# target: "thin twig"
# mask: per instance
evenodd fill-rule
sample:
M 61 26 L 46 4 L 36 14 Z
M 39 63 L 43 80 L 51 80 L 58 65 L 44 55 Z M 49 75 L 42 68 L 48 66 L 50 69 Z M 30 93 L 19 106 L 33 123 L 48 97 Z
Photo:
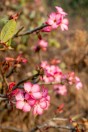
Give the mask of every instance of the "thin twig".
M 31 34 L 40 30 L 44 28 L 45 27 L 50 26 L 46 24 L 42 24 L 42 25 L 31 30 L 26 31 L 23 33 L 15 35 L 15 37 L 23 36 Z
M 32 77 L 28 77 L 28 78 L 21 80 L 18 84 L 13 87 L 13 90 L 17 89 L 15 88 L 23 89 L 24 88 L 21 84 L 29 80 L 31 80 L 31 78 Z M 40 82 L 36 84 L 43 85 L 52 85 L 61 84 L 58 82 L 53 82 L 47 83 L 43 82 Z M 31 82 L 32 82 L 33 81 L 31 81 Z M 21 85 L 21 86 L 20 87 L 20 85 Z
M 71 125 L 71 124 L 67 126 L 66 124 L 66 126 L 62 125 L 58 125 L 54 122 L 56 121 L 60 121 L 69 122 L 70 124 L 70 120 L 66 118 L 55 117 L 51 119 L 44 123 L 40 125 L 38 125 L 29 131 L 30 132 L 37 132 L 35 131 L 44 129 L 45 130 L 50 128 L 63 129 L 70 130 L 72 132 L 76 132 L 77 130 L 77 128 L 75 126 Z M 77 119 L 81 116 L 82 116 L 81 113 L 80 115 L 76 115 Z M 78 128 L 79 130 L 83 130 L 83 128 Z M 73 117 L 72 120 L 74 122 L 76 122 L 76 120 L 73 120 Z M 86 130 L 88 130 L 87 128 Z
M 7 86 L 8 86 L 8 83 L 5 76 L 4 75 L 1 67 L 0 66 L 1 77 L 2 75 L 3 83 L 4 81 Z
M 24 131 L 15 127 L 9 126 L 0 126 L 0 130 L 1 129 L 5 130 L 3 129 L 10 130 L 17 132 L 22 132 Z
M 2 98 L 7 99 L 6 95 L 2 94 L 0 94 L 0 98 Z
M 32 81 L 34 79 L 36 79 L 34 78 L 39 76 L 39 73 L 37 73 L 37 74 L 29 76 L 26 78 L 18 82 L 13 88 L 14 91 L 16 88 L 24 88 L 21 86 L 20 85 L 29 80 Z
M 12 69 L 7 73 L 6 78 L 10 77 L 13 73 L 15 69 L 15 65 L 13 68 L 12 66 Z
M 36 132 L 37 130 L 46 129 L 52 128 L 61 129 L 74 130 L 75 132 L 76 128 L 72 126 L 56 125 L 56 123 L 55 123 L 51 120 L 47 122 L 42 124 L 43 125 L 39 125 L 29 131 L 30 132 Z
M 17 37 L 19 33 L 23 30 L 24 27 L 23 26 L 21 27 L 20 28 L 13 37 Z

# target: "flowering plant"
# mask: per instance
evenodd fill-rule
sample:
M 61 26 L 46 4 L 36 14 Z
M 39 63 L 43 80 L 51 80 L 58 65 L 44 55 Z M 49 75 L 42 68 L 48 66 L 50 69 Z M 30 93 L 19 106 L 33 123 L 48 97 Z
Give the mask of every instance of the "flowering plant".
M 47 61 L 41 60 L 40 61 L 39 65 L 37 65 L 35 69 L 36 69 L 37 73 L 29 76 L 25 79 L 21 80 L 17 83 L 16 82 L 12 82 L 8 83 L 7 78 L 9 78 L 19 66 L 23 64 L 27 64 L 27 59 L 22 56 L 22 54 L 19 54 L 17 58 L 9 57 L 5 57 L 4 62 L 3 60 L 0 64 L 0 69 L 4 84 L 3 86 L 7 88 L 0 94 L 0 98 L 5 101 L 7 101 L 7 99 L 11 106 L 16 106 L 16 108 L 26 112 L 33 111 L 31 112 L 35 115 L 40 115 L 45 111 L 43 110 L 48 110 L 48 109 L 50 105 L 50 98 L 48 85 L 51 85 L 51 89 L 55 91 L 56 94 L 65 95 L 67 95 L 68 89 L 70 86 L 75 85 L 75 86 L 78 91 L 81 87 L 82 89 L 82 84 L 80 80 L 75 74 L 74 72 L 64 73 L 59 66 L 60 62 L 60 60 L 56 59 L 53 61 L 52 62 L 52 63 Z M 56 12 L 52 12 L 49 16 L 47 20 L 43 23 L 43 25 L 32 30 L 21 33 L 22 28 L 17 31 L 16 30 L 16 22 L 19 15 L 20 14 L 16 14 L 10 17 L 10 19 L 3 28 L 1 32 L 1 35 L 0 42 L 2 46 L 2 48 L 0 50 L 8 50 L 12 49 L 10 42 L 12 38 L 14 38 L 13 39 L 17 37 L 31 34 L 35 32 L 37 32 L 36 33 L 38 37 L 38 41 L 36 45 L 34 47 L 34 52 L 39 53 L 42 49 L 42 51 L 46 51 L 48 47 L 48 42 L 42 38 L 41 33 L 42 32 L 50 32 L 60 27 L 62 31 L 67 30 L 68 30 L 68 19 L 66 18 L 67 14 L 61 7 L 56 6 Z

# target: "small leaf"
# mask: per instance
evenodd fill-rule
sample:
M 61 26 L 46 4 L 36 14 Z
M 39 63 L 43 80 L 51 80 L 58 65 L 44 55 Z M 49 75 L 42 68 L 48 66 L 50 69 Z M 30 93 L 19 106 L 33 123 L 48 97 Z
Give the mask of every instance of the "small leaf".
M 12 19 L 10 20 L 9 20 L 3 28 L 1 32 L 1 34 L 0 38 L 1 42 L 6 42 L 13 37 L 16 31 L 16 21 Z
M 11 39 L 8 40 L 10 41 L 6 42 L 6 44 L 9 48 L 11 45 Z

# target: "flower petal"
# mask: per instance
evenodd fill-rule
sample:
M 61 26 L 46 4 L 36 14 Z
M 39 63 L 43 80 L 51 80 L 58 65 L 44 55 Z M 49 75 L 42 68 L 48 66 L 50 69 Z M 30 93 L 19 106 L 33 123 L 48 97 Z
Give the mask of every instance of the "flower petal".
M 37 106 L 35 106 L 33 110 L 33 114 L 36 115 L 37 115 Z
M 41 115 L 43 112 L 43 110 L 38 104 L 37 109 L 37 114 Z
M 17 101 L 18 100 L 23 101 L 24 100 L 24 96 L 22 92 L 20 90 L 16 95 L 15 97 Z
M 32 92 L 39 92 L 40 90 L 40 86 L 36 84 L 35 83 L 32 87 Z
M 25 100 L 29 100 L 30 96 L 29 93 L 26 93 L 25 96 Z
M 23 107 L 23 111 L 25 112 L 29 112 L 31 110 L 31 106 L 27 103 L 25 101 L 25 103 Z
M 24 88 L 26 92 L 30 92 L 32 87 L 32 84 L 29 82 L 25 83 L 24 84 Z
M 42 101 L 44 102 L 40 102 L 40 107 L 43 109 L 47 107 L 47 105 L 46 101 Z
M 30 106 L 34 106 L 34 105 L 36 101 L 35 99 L 29 99 L 28 102 Z
M 16 104 L 16 108 L 18 109 L 22 109 L 24 105 L 24 102 L 22 101 L 17 101 Z
M 33 93 L 32 96 L 36 99 L 40 99 L 42 96 L 43 95 L 39 92 L 35 92 L 37 93 Z

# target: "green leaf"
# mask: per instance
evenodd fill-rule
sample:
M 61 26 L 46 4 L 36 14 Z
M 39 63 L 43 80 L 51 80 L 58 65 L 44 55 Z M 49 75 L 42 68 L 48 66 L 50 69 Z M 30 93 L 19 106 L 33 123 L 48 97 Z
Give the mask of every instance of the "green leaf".
M 3 28 L 1 32 L 1 34 L 0 38 L 1 42 L 6 42 L 13 37 L 16 31 L 16 27 L 17 25 L 15 20 L 14 19 L 10 19 L 12 20 L 9 20 Z
M 6 44 L 9 48 L 11 45 L 11 39 L 8 40 L 10 41 L 6 42 Z

